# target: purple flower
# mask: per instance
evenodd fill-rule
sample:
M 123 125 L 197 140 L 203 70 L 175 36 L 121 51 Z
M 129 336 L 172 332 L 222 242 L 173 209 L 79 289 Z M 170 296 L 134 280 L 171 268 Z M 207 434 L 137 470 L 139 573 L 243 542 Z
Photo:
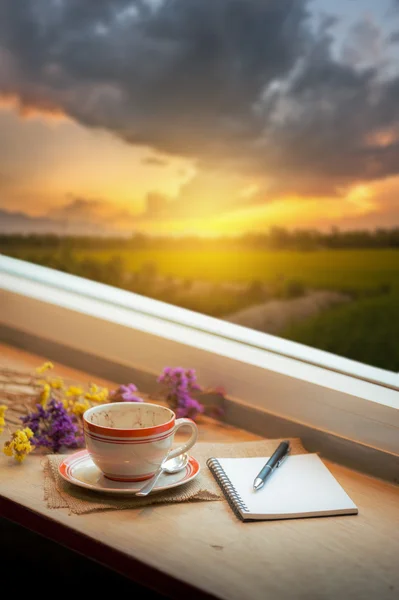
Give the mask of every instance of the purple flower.
M 112 399 L 113 401 L 134 402 L 143 402 L 143 399 L 134 394 L 137 392 L 137 387 L 132 383 L 125 385 L 120 385 L 116 390 L 111 393 Z
M 158 378 L 158 383 L 163 383 L 172 389 L 173 388 L 182 390 L 186 390 L 190 392 L 197 391 L 202 391 L 201 386 L 197 383 L 196 374 L 194 369 L 185 369 L 181 367 L 170 368 L 172 367 L 166 367 Z
M 186 398 L 181 397 L 179 400 L 179 404 L 176 410 L 176 414 L 177 418 L 186 417 L 190 418 L 194 420 L 200 414 L 204 412 L 204 406 L 195 399 L 190 397 L 184 397 Z
M 170 377 L 170 372 L 171 374 L 172 368 L 170 367 L 165 367 L 162 373 L 158 378 L 157 381 L 160 383 L 166 383 Z
M 197 415 L 204 412 L 204 406 L 191 395 L 196 391 L 202 391 L 196 380 L 196 374 L 194 369 L 186 369 L 182 367 L 176 367 L 174 368 L 166 367 L 158 379 L 158 382 L 164 384 L 167 389 L 166 399 L 168 403 L 175 411 L 178 418 L 187 417 L 195 419 Z
M 69 415 L 61 402 L 51 399 L 47 404 L 45 408 L 39 404 L 35 405 L 37 410 L 20 419 L 25 425 L 30 428 L 34 434 L 30 442 L 35 446 L 41 446 L 49 449 L 56 454 L 62 447 L 78 447 L 83 445 L 84 441 L 83 436 L 79 433 L 79 429 L 74 420 L 74 416 Z

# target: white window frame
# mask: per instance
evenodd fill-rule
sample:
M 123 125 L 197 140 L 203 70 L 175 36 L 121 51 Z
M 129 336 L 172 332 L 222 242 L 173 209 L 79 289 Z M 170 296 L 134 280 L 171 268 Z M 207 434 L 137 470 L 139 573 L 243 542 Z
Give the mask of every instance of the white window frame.
M 158 375 L 166 365 L 196 368 L 201 383 L 205 386 L 224 386 L 231 401 L 389 453 L 399 454 L 399 375 L 249 329 L 103 284 L 23 261 L 0 255 L 0 324 L 135 369 Z

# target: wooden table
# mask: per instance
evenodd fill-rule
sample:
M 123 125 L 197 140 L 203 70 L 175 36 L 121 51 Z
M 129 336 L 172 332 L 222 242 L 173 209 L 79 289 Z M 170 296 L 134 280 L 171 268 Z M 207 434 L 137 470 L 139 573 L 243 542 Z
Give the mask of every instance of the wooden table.
M 351 516 L 250 523 L 239 522 L 225 502 L 203 502 L 150 506 L 143 509 L 112 511 L 82 515 L 69 515 L 66 509 L 48 509 L 43 498 L 43 473 L 39 456 L 32 455 L 21 465 L 0 454 L 0 511 L 1 515 L 87 556 L 139 583 L 172 598 L 217 598 L 227 600 L 344 599 L 374 600 L 397 599 L 399 595 L 399 487 L 327 461 L 327 465 L 359 507 L 359 515 Z M 242 441 L 259 439 L 250 433 L 205 419 L 200 427 L 200 441 Z M 32 369 L 42 362 L 42 358 L 0 344 L 1 363 L 21 369 Z M 55 373 L 86 383 L 93 378 L 85 374 L 56 364 Z M 100 380 L 96 378 L 96 382 L 114 387 L 115 383 Z

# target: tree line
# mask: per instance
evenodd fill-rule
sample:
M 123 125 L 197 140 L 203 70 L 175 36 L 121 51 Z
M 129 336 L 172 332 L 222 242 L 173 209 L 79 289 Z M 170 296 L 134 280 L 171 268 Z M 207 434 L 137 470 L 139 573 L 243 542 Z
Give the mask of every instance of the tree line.
M 0 250 L 5 251 L 15 248 L 25 247 L 29 248 L 58 249 L 69 247 L 75 249 L 102 249 L 107 250 L 138 249 L 203 250 L 265 249 L 276 250 L 293 250 L 306 251 L 322 249 L 336 249 L 399 248 L 399 226 L 391 228 L 377 228 L 373 230 L 356 230 L 344 231 L 334 228 L 327 232 L 306 229 L 288 230 L 284 228 L 274 227 L 264 233 L 247 233 L 240 236 L 223 236 L 212 238 L 197 236 L 183 236 L 179 237 L 167 236 L 153 236 L 140 233 L 135 233 L 128 237 L 63 236 L 52 234 L 0 234 Z

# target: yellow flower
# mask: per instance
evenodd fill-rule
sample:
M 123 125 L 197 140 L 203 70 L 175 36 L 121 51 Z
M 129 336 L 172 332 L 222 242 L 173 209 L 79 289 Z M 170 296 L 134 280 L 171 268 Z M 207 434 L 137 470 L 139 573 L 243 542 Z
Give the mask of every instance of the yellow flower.
M 47 371 L 54 368 L 54 367 L 53 363 L 49 362 L 45 362 L 44 364 L 37 368 L 36 367 L 36 371 L 38 374 L 42 374 Z
M 83 390 L 80 386 L 70 386 L 67 391 L 66 394 L 68 396 L 79 396 L 83 395 L 84 391 Z
M 82 400 L 84 401 L 79 401 L 75 402 L 72 408 L 72 413 L 76 415 L 77 416 L 82 416 L 84 412 L 90 408 L 90 404 L 88 400 Z
M 28 427 L 27 427 L 22 431 L 24 431 L 28 439 L 32 438 L 34 435 L 33 431 Z
M 71 405 L 73 405 L 73 402 L 66 398 L 63 398 L 61 402 L 65 410 L 68 410 Z
M 2 433 L 4 429 L 5 423 L 5 416 L 4 418 L 5 412 L 8 407 L 5 405 L 0 405 L 0 433 Z
M 100 402 L 105 402 L 108 400 L 109 394 L 109 390 L 106 388 L 100 388 L 95 384 L 91 384 L 89 390 L 85 395 L 85 399 L 92 401 L 102 403 Z
M 12 442 L 8 441 L 6 442 L 5 443 L 3 449 L 4 454 L 8 456 L 12 456 L 13 454 L 13 447 Z
M 48 383 L 44 383 L 43 385 L 43 389 L 40 395 L 40 403 L 43 405 L 41 406 L 45 406 L 50 397 L 51 393 L 51 388 L 49 384 Z
M 52 389 L 62 389 L 64 385 L 62 378 L 58 377 L 55 378 L 49 381 L 49 385 L 50 385 Z
M 8 456 L 13 456 L 18 462 L 22 462 L 29 453 L 34 450 L 34 446 L 30 443 L 29 439 L 34 436 L 32 431 L 28 426 L 22 430 L 18 430 L 13 433 L 11 441 L 5 442 L 3 449 L 4 454 Z
M 27 444 L 29 443 L 27 435 L 23 432 L 19 431 L 17 436 L 15 437 L 14 442 L 14 447 L 17 452 L 23 452 L 26 447 Z
M 26 458 L 26 454 L 22 453 L 15 453 L 15 459 L 19 462 L 21 462 Z
M 93 394 L 97 393 L 99 391 L 99 387 L 94 383 L 91 383 L 90 386 L 90 392 Z

